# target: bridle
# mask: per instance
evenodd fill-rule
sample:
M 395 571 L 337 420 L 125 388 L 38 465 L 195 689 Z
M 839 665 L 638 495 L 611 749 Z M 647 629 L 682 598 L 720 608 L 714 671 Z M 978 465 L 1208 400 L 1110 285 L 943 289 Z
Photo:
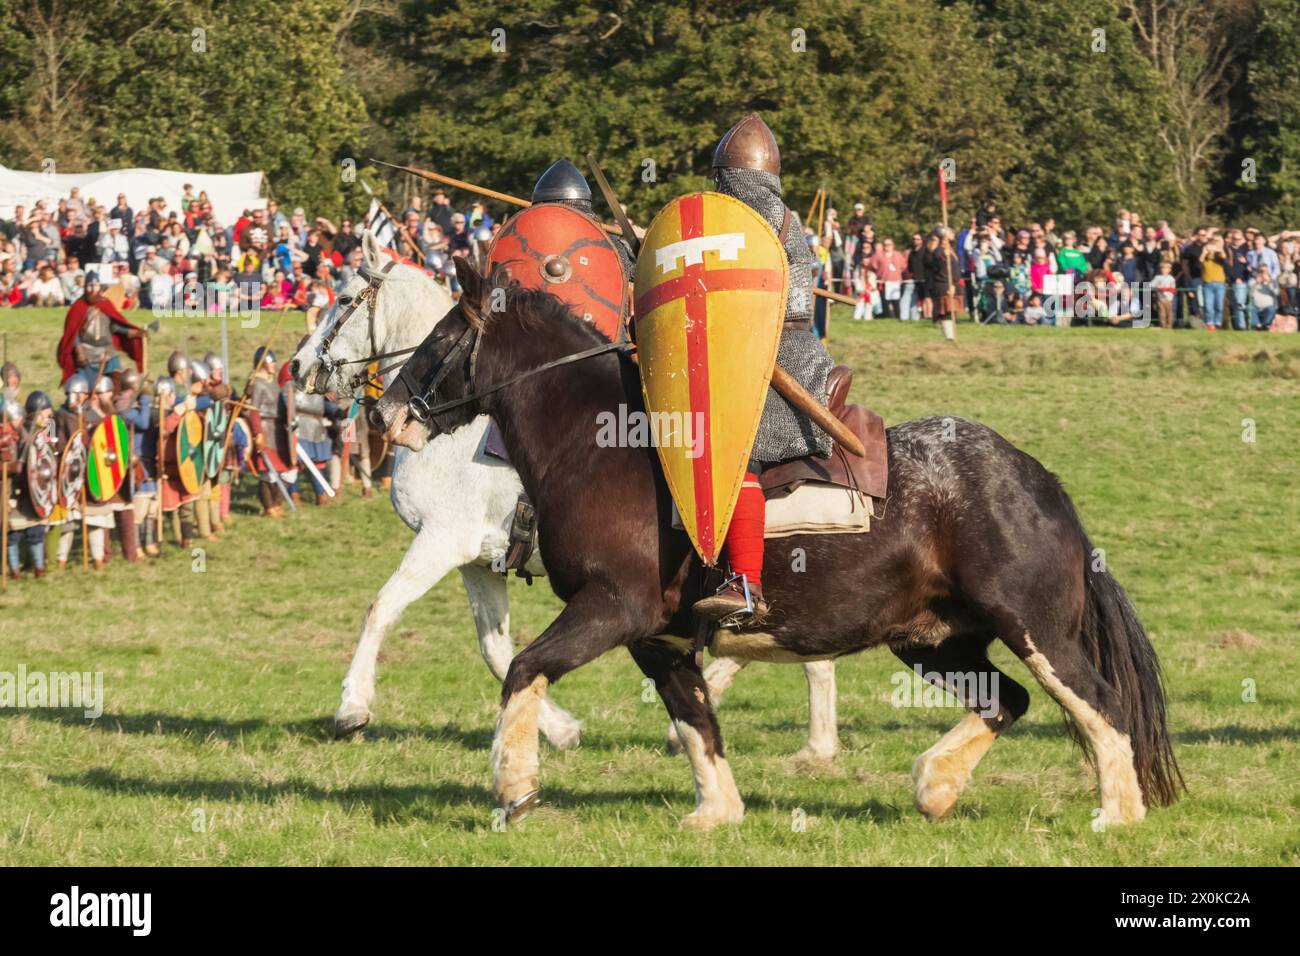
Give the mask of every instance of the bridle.
M 388 277 L 390 272 L 399 262 L 395 258 L 384 264 L 379 273 L 372 273 L 363 265 L 358 274 L 367 280 L 367 285 L 359 292 L 316 347 L 316 357 L 321 367 L 316 376 L 316 391 L 324 391 L 328 381 L 338 370 L 351 365 L 363 365 L 362 369 L 349 379 L 348 390 L 353 392 L 363 385 L 379 385 L 385 375 L 404 363 L 399 362 L 380 368 L 373 375 L 366 370 L 371 363 L 409 355 L 419 347 L 379 353 L 375 337 L 375 317 L 377 296 L 383 283 Z M 363 303 L 368 307 L 368 332 L 371 354 L 359 359 L 338 361 L 329 356 L 328 350 L 343 327 Z
M 552 360 L 475 392 L 478 356 L 482 341 L 484 319 L 479 311 L 462 298 L 459 304 L 466 319 L 466 328 L 439 361 L 423 391 L 413 380 L 405 364 L 397 375 L 411 394 L 408 405 L 411 416 L 422 424 L 431 425 L 430 430 L 440 434 L 448 431 L 439 420 L 444 413 L 478 401 L 487 396 L 543 372 L 592 357 L 614 351 L 629 352 L 636 347 L 624 338 Z M 468 357 L 467 396 L 438 402 L 438 388 L 455 366 L 460 357 L 467 353 Z

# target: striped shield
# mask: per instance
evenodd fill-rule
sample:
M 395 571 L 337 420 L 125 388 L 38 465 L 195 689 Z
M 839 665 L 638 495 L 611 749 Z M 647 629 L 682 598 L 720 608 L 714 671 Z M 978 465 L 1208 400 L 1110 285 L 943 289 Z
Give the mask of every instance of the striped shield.
M 127 426 L 121 416 L 113 415 L 98 424 L 91 435 L 86 476 L 86 487 L 91 498 L 98 502 L 108 501 L 118 492 L 126 478 L 129 469 L 130 455 L 130 438 Z
M 182 488 L 187 493 L 196 493 L 199 489 L 204 477 L 203 437 L 204 433 L 203 420 L 196 411 L 188 411 L 182 418 L 176 431 L 175 442 L 175 472 Z
M 715 565 L 737 500 L 767 395 L 781 332 L 788 282 L 788 263 L 775 231 L 746 203 L 718 193 L 696 193 L 672 201 L 660 212 L 647 231 L 636 263 L 635 310 L 640 373 L 650 429 L 671 492 L 692 543 L 706 564 Z

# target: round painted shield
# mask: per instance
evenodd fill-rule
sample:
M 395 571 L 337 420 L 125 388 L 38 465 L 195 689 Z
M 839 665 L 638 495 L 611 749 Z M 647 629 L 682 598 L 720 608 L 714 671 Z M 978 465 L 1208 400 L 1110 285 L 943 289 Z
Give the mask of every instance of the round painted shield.
M 216 478 L 221 468 L 222 451 L 225 446 L 225 438 L 229 422 L 229 415 L 224 402 L 216 402 L 205 413 L 203 446 L 204 474 L 207 478 Z
M 488 251 L 488 268 L 502 266 L 512 279 L 527 289 L 544 289 L 564 301 L 576 316 L 590 322 L 610 341 L 618 339 L 626 316 L 628 284 L 619 254 L 610 238 L 595 220 L 566 206 L 546 203 L 527 208 L 511 217 L 494 239 Z
M 78 430 L 69 439 L 64 448 L 60 461 L 59 482 L 60 503 L 67 507 L 78 504 L 87 472 L 88 456 L 88 446 L 87 433 L 83 430 Z
M 668 486 L 693 545 L 708 566 L 716 561 L 732 517 L 769 390 L 787 298 L 788 261 L 775 231 L 749 205 L 726 195 L 708 192 L 686 195 L 666 205 L 647 230 L 636 262 L 635 299 L 640 376 L 647 410 L 659 423 L 653 438 Z
M 120 416 L 114 415 L 99 423 L 92 433 L 89 446 L 89 460 L 86 475 L 87 491 L 94 500 L 100 502 L 109 500 L 118 492 L 126 478 L 130 462 L 130 434 L 125 422 Z
M 44 428 L 34 434 L 30 442 L 26 465 L 27 487 L 35 513 L 40 519 L 48 518 L 58 503 L 58 444 L 57 431 L 52 419 Z
M 182 418 L 176 431 L 174 449 L 176 474 L 183 489 L 188 493 L 194 493 L 198 491 L 204 478 L 203 437 L 203 422 L 197 411 L 188 411 Z

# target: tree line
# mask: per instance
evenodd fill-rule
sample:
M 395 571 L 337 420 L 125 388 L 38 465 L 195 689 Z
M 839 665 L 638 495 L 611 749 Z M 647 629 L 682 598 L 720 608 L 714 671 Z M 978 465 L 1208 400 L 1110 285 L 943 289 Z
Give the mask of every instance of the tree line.
M 1293 0 L 798 0 L 786 3 L 602 0 L 581 4 L 555 0 L 306 0 L 271 5 L 259 0 L 0 0 L 0 164 L 71 172 L 126 166 L 187 168 L 216 173 L 261 169 L 275 198 L 325 216 L 356 215 L 370 203 L 362 182 L 398 204 L 414 186 L 408 176 L 384 174 L 364 163 L 369 156 L 428 167 L 524 196 L 551 160 L 596 152 L 629 211 L 643 223 L 670 198 L 703 185 L 716 138 L 747 110 L 761 110 L 781 141 L 789 203 L 804 209 L 822 184 L 843 213 L 859 199 L 891 233 L 930 225 L 938 218 L 937 169 L 951 159 L 953 203 L 963 213 L 992 197 L 1012 220 L 1050 215 L 1066 226 L 1108 221 L 1123 207 L 1186 227 L 1202 220 L 1250 220 L 1263 228 L 1296 225 L 1300 206 L 1300 23 Z

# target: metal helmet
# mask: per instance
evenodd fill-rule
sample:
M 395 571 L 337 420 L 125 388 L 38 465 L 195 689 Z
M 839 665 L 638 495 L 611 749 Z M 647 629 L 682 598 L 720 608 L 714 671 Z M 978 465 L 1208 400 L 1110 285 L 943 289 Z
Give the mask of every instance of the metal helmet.
M 429 253 L 426 262 L 426 266 L 428 270 L 436 274 L 443 272 L 448 257 L 443 251 L 433 251 Z
M 96 383 L 93 391 L 96 395 L 105 393 L 112 394 L 114 388 L 112 380 L 107 376 L 101 376 Z
M 486 244 L 491 242 L 493 235 L 490 227 L 481 225 L 475 231 L 473 237 L 476 242 Z
M 264 346 L 257 348 L 254 354 L 254 367 L 259 370 L 267 363 L 275 363 L 276 359 L 274 352 Z
M 155 392 L 160 398 L 163 393 L 167 393 L 174 396 L 176 392 L 176 385 L 173 379 L 167 376 L 161 376 L 156 380 L 154 388 Z
M 780 176 L 780 155 L 776 139 L 770 129 L 757 113 L 751 113 L 726 132 L 720 140 L 714 154 L 712 166 L 716 168 L 736 168 L 757 170 Z
M 209 351 L 203 356 L 203 361 L 210 369 L 213 373 L 224 370 L 224 363 L 220 355 L 213 351 Z
M 82 374 L 78 373 L 70 377 L 65 384 L 65 393 L 69 400 L 75 395 L 79 394 L 83 395 L 89 393 L 89 383 L 86 377 Z
M 211 370 L 207 363 L 196 359 L 190 362 L 191 380 L 194 382 L 203 382 L 208 380 L 211 375 Z
M 567 160 L 562 159 L 557 161 L 544 172 L 535 184 L 531 197 L 533 203 L 573 200 L 590 202 L 592 198 L 591 190 L 585 178 L 577 167 Z
M 121 380 L 121 388 L 128 390 L 136 390 L 140 389 L 141 379 L 140 373 L 134 369 L 127 369 L 122 373 Z
M 27 416 L 30 417 L 43 410 L 52 409 L 52 404 L 50 399 L 47 394 L 42 391 L 37 390 L 30 393 L 27 398 L 25 404 L 25 411 Z
M 168 375 L 177 378 L 182 378 L 186 376 L 179 374 L 181 369 L 189 369 L 190 361 L 181 351 L 173 351 L 168 358 L 167 365 Z
M 17 401 L 11 400 L 5 400 L 0 408 L 0 420 L 6 423 L 19 424 L 23 419 L 25 414 L 22 406 Z

